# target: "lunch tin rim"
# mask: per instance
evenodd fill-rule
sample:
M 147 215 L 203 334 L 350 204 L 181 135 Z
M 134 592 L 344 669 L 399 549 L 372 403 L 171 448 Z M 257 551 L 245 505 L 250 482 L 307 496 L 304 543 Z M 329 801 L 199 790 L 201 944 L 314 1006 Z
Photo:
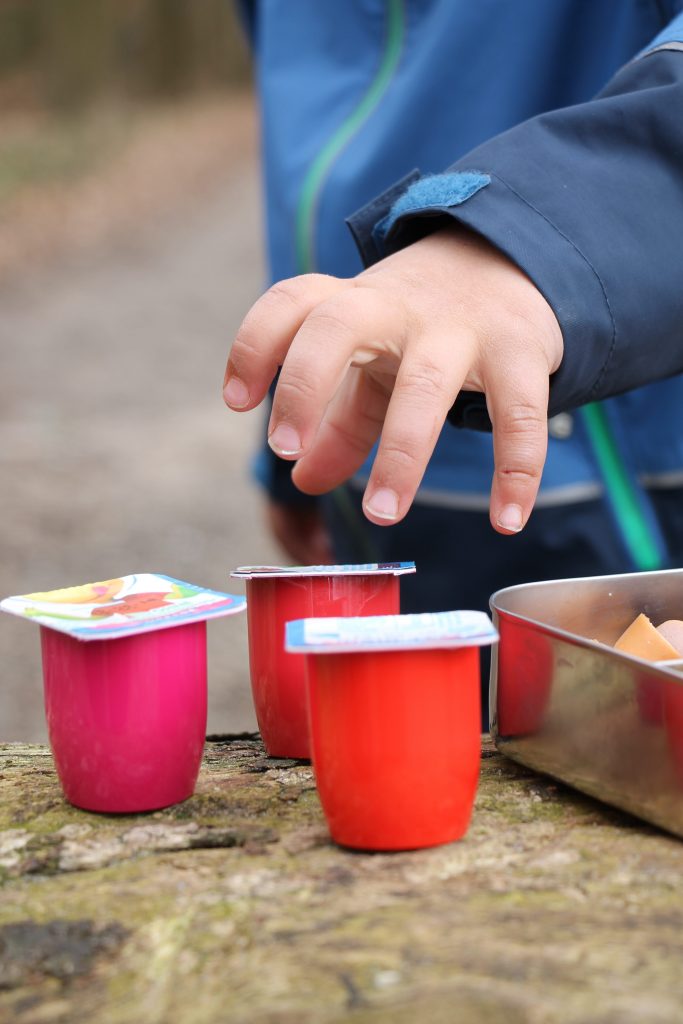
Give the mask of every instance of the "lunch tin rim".
M 664 661 L 653 661 L 615 649 L 608 645 L 524 614 L 509 610 L 500 604 L 500 599 L 506 595 L 525 592 L 560 585 L 575 584 L 579 585 L 600 581 L 638 579 L 646 577 L 655 577 L 683 575 L 683 567 L 671 569 L 577 577 L 570 577 L 519 584 L 499 589 L 492 594 L 489 600 L 489 605 L 492 612 L 525 623 L 562 639 L 600 653 L 603 656 L 647 666 L 651 669 L 683 683 L 683 675 L 672 666 L 683 666 L 683 658 Z

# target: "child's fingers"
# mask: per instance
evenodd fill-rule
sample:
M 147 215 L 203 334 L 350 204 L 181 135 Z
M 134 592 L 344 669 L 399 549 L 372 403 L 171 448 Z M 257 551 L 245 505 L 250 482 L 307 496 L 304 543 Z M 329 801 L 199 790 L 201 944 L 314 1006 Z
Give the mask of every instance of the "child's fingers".
M 366 516 L 379 525 L 388 525 L 403 518 L 409 509 L 450 408 L 470 367 L 475 340 L 465 335 L 458 337 L 437 334 L 414 341 L 401 364 L 387 412 L 378 451 L 364 497 L 363 505 Z
M 319 304 L 337 292 L 349 286 L 347 281 L 319 274 L 311 274 L 282 281 L 272 287 L 253 305 L 238 331 L 230 352 L 225 373 L 223 391 L 225 401 L 232 409 L 241 411 L 253 408 L 264 398 L 279 366 L 283 363 L 292 339 L 310 312 Z
M 268 432 L 268 443 L 276 453 L 285 458 L 299 458 L 309 451 L 327 409 L 351 364 L 361 365 L 387 353 L 395 343 L 397 366 L 400 355 L 400 343 L 392 340 L 401 338 L 405 327 L 405 318 L 397 303 L 389 303 L 383 295 L 374 289 L 353 287 L 317 306 L 305 320 L 290 346 L 282 367 L 274 397 Z
M 524 527 L 532 510 L 540 482 L 547 449 L 547 417 L 549 382 L 548 365 L 540 354 L 536 358 L 531 352 L 517 353 L 517 360 L 497 365 L 487 383 L 487 402 L 493 426 L 495 468 L 491 493 L 490 516 L 492 525 L 500 533 L 517 533 Z
M 353 475 L 364 462 L 380 434 L 391 391 L 389 387 L 385 388 L 359 368 L 351 367 L 325 415 L 312 448 L 294 467 L 292 478 L 297 487 L 306 493 L 317 494 L 332 490 Z

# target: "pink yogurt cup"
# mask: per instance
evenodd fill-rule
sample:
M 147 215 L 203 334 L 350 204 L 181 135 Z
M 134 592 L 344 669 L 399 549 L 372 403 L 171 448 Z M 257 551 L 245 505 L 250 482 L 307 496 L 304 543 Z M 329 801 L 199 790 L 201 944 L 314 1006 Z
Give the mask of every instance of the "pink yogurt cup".
M 63 793 L 69 802 L 84 810 L 112 813 L 131 813 L 156 810 L 184 800 L 192 795 L 200 767 L 206 730 L 207 688 L 206 621 L 200 622 L 89 643 L 41 625 L 45 706 L 50 743 Z

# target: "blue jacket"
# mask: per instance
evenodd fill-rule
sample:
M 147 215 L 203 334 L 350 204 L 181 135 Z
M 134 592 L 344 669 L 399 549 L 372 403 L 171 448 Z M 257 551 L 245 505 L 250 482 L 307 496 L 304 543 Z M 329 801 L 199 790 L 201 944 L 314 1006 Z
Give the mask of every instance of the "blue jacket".
M 272 280 L 314 270 L 341 275 L 356 274 L 363 266 L 344 221 L 348 219 L 365 265 L 454 218 L 482 233 L 520 265 L 551 303 L 564 333 L 565 357 L 551 384 L 550 411 L 552 436 L 537 507 L 588 500 L 606 492 L 622 530 L 647 541 L 633 556 L 641 568 L 664 561 L 663 542 L 648 500 L 648 489 L 683 484 L 683 377 L 683 328 L 683 0 L 356 0 L 342 4 L 305 0 L 268 0 L 250 7 L 261 106 L 269 257 Z M 416 500 L 485 511 L 493 466 L 490 435 L 466 430 L 444 430 Z M 478 428 L 489 425 L 481 396 L 461 394 L 450 416 L 454 423 Z M 283 485 L 275 460 L 265 475 L 273 494 Z M 565 412 L 604 399 L 574 415 Z

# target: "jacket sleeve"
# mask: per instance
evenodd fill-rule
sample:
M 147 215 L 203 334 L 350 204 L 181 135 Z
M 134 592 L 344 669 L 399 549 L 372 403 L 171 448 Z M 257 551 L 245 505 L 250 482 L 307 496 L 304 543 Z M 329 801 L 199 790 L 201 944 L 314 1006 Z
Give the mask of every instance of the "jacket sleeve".
M 622 68 L 593 101 L 540 115 L 479 146 L 441 175 L 423 176 L 415 172 L 348 220 L 366 265 L 403 247 L 452 220 L 472 228 L 509 256 L 533 281 L 555 311 L 566 347 L 561 365 L 551 380 L 549 416 L 683 371 L 683 13 L 639 56 Z M 448 417 L 457 425 L 490 428 L 483 395 L 462 392 Z

